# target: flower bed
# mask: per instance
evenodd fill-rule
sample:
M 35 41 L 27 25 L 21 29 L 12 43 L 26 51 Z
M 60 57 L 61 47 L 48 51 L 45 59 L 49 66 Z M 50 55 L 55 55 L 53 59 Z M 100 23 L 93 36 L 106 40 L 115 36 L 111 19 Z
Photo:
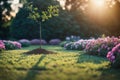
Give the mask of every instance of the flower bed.
M 104 56 L 105 57 L 110 50 L 112 50 L 113 47 L 120 43 L 120 40 L 117 38 L 113 37 L 109 38 L 111 37 L 107 37 L 105 38 L 99 38 L 95 40 L 92 41 L 86 45 L 85 49 L 86 53 L 95 55 Z
M 95 39 L 91 39 L 85 40 L 81 39 L 81 40 L 74 42 L 67 42 L 64 46 L 65 49 L 70 50 L 84 50 L 87 44 L 94 40 Z
M 4 41 L 5 48 L 6 50 L 10 50 L 19 49 L 21 48 L 21 44 L 19 42 L 13 41 L 8 41 L 4 40 L 3 43 Z
M 116 46 L 116 45 L 120 43 L 120 39 L 115 37 L 107 37 L 105 38 L 91 39 L 85 40 L 81 39 L 81 40 L 74 42 L 70 42 L 65 44 L 64 47 L 65 49 L 70 50 L 83 50 L 88 54 L 97 55 L 105 57 L 110 50 L 112 50 L 112 48 Z
M 111 66 L 115 68 L 120 68 L 120 43 L 113 48 L 112 49 L 112 50 L 108 52 L 107 56 L 106 56 L 111 63 Z

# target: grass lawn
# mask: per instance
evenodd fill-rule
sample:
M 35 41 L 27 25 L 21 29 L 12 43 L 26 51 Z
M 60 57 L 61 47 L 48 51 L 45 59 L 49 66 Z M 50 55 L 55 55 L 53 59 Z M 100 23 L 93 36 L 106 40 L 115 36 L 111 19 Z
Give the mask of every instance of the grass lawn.
M 51 51 L 57 52 L 56 54 L 52 54 L 44 55 L 46 54 L 34 55 L 27 55 L 23 53 L 25 52 L 36 48 L 40 46 L 29 46 L 31 47 L 23 48 L 20 50 L 15 50 L 5 51 L 1 53 L 0 54 L 0 80 L 119 80 L 120 78 L 120 70 L 111 69 L 109 66 L 109 61 L 105 58 L 98 57 L 85 54 L 84 53 L 83 51 L 70 51 L 65 50 L 60 47 L 56 46 L 43 46 L 43 48 L 44 48 Z

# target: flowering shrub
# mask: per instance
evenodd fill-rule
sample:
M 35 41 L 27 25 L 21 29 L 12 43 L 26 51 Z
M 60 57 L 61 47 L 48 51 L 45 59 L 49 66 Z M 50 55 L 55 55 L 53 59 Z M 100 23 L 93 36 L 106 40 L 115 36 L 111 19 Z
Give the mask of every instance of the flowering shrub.
M 94 39 L 85 40 L 81 39 L 81 40 L 74 42 L 69 42 L 64 45 L 64 48 L 70 50 L 83 50 L 89 42 L 93 40 Z
M 21 43 L 22 47 L 26 47 L 30 46 L 30 41 L 26 39 L 22 39 L 18 41 L 20 42 L 18 43 Z
M 74 42 L 70 42 L 70 41 L 64 45 L 64 48 L 70 50 L 83 50 L 87 53 L 89 54 L 102 56 L 105 57 L 110 50 L 112 50 L 113 47 L 120 43 L 120 39 L 115 37 L 103 37 L 105 38 L 91 39 L 85 40 L 81 39 L 78 41 Z
M 71 35 L 71 36 L 66 37 L 65 41 L 59 43 L 61 44 L 58 44 L 62 47 L 66 48 L 64 49 L 68 49 L 72 50 L 73 48 L 72 47 L 74 47 L 74 49 L 76 49 L 77 51 L 75 44 L 72 43 L 75 42 L 79 40 L 80 40 L 80 36 L 75 36 Z M 71 44 L 71 48 L 70 47 Z
M 61 41 L 60 39 L 53 39 L 49 41 L 49 44 L 52 45 L 58 45 L 62 42 Z
M 0 41 L 0 51 L 4 49 L 9 50 L 20 49 L 21 48 L 21 44 L 18 42 L 14 41 L 10 41 L 2 40 L 4 41 Z
M 11 43 L 15 44 L 14 45 L 16 49 L 20 49 L 21 47 L 21 43 L 20 43 L 16 41 L 15 41 Z
M 16 49 L 16 48 L 12 41 L 5 41 L 4 39 L 3 43 L 4 42 L 6 50 L 12 50 Z
M 74 43 L 75 42 L 70 42 L 66 44 L 65 44 L 64 48 L 67 50 L 73 50 L 74 47 L 72 46 Z
M 108 37 L 104 38 L 99 38 L 88 43 L 85 48 L 86 53 L 96 55 L 104 56 L 105 57 L 110 50 L 119 43 L 120 43 L 120 40 L 117 38 L 113 37 L 109 38 L 111 37 Z
M 34 39 L 29 42 L 33 45 L 38 45 L 43 44 L 41 45 L 46 45 L 48 43 L 44 40 L 36 39 Z
M 68 43 L 70 42 L 68 41 L 63 41 L 59 44 L 62 48 L 63 47 Z
M 5 46 L 2 40 L 0 40 L 0 51 L 4 50 L 5 48 Z
M 108 52 L 107 56 L 106 56 L 111 63 L 112 67 L 116 68 L 120 68 L 120 43 L 113 48 L 112 49 L 112 50 Z

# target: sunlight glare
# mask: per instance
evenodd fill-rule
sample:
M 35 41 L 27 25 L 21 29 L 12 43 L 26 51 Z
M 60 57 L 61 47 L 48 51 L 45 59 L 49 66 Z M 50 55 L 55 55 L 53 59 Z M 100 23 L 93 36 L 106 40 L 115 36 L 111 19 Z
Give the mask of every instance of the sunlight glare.
M 92 2 L 91 1 L 92 5 L 94 5 L 96 7 L 101 7 L 105 6 L 105 0 L 91 0 Z

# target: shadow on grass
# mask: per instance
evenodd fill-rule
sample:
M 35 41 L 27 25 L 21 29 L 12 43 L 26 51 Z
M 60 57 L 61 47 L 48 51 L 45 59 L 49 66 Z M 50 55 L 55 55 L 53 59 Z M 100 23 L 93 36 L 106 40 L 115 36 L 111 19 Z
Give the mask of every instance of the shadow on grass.
M 77 63 L 85 63 L 83 62 L 87 63 L 93 63 L 89 68 L 89 70 L 92 69 L 90 70 L 95 70 L 97 73 L 97 71 L 101 73 L 100 76 L 97 77 L 99 77 L 98 80 L 120 80 L 120 69 L 115 69 L 111 68 L 109 64 L 104 64 L 102 67 L 102 63 L 105 62 L 107 62 L 107 59 L 102 57 L 97 56 L 93 55 L 95 56 L 86 54 L 80 54 L 78 59 Z M 85 66 L 86 68 L 87 66 L 87 65 Z M 98 67 L 95 66 L 98 65 Z M 88 65 L 89 66 L 89 64 Z
M 26 77 L 25 76 L 24 80 L 34 80 L 36 75 L 39 73 L 40 73 L 41 70 L 46 70 L 46 68 L 44 67 L 40 67 L 42 68 L 38 67 L 38 66 L 46 56 L 47 55 L 42 54 L 42 55 L 35 65 L 28 71 Z
M 100 69 L 99 70 L 97 70 L 101 72 L 100 79 L 101 80 L 120 80 L 120 69 L 114 69 L 110 67 L 106 68 Z
M 99 64 L 105 61 L 107 61 L 107 59 L 97 56 L 89 55 L 84 53 L 79 55 L 77 63 L 82 63 L 86 62 L 90 63 L 90 62 L 95 64 Z

